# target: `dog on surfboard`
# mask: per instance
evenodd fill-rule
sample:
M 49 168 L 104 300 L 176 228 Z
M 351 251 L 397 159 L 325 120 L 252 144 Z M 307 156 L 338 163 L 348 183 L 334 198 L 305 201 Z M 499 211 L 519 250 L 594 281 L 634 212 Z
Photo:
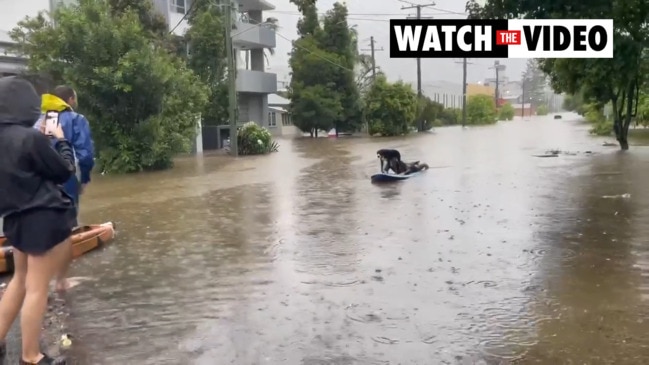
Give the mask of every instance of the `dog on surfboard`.
M 394 149 L 381 149 L 377 151 L 377 156 L 380 160 L 380 171 L 383 173 L 388 173 L 391 168 L 390 166 L 396 162 L 401 162 L 401 155 L 399 151 Z
M 377 156 L 381 162 L 381 173 L 388 173 L 391 169 L 395 174 L 406 175 L 425 170 L 429 168 L 427 164 L 417 161 L 410 163 L 406 163 L 401 160 L 401 155 L 399 151 L 394 149 L 381 149 L 377 151 Z

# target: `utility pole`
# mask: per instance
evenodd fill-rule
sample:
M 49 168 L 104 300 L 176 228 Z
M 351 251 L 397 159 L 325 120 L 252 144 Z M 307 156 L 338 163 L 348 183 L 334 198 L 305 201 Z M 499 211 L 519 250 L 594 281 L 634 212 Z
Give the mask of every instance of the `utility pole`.
M 230 140 L 230 152 L 232 156 L 237 157 L 238 152 L 237 110 L 236 76 L 236 62 L 235 64 L 232 36 L 232 30 L 233 26 L 232 17 L 232 4 L 231 0 L 226 0 L 225 34 L 228 72 L 229 110 Z
M 507 67 L 505 65 L 501 65 L 499 61 L 497 59 L 494 63 L 494 67 L 491 68 L 494 69 L 496 73 L 496 77 L 495 96 L 495 104 L 497 108 L 499 105 L 499 97 L 500 93 L 499 90 L 500 84 L 500 80 L 499 75 L 500 77 L 500 71 L 504 71 Z
M 376 77 L 376 67 L 375 52 L 377 51 L 381 51 L 385 50 L 382 47 L 378 49 L 375 46 L 375 42 L 374 36 L 370 37 L 370 49 L 364 49 L 361 51 L 370 51 L 371 53 L 372 73 L 372 77 L 374 81 Z
M 464 127 L 466 126 L 467 118 L 467 110 L 466 106 L 467 102 L 467 68 L 468 64 L 470 64 L 467 59 L 468 58 L 463 58 L 463 62 L 455 62 L 458 63 L 462 63 L 463 65 L 463 84 L 462 107 L 462 126 Z
M 428 4 L 414 4 L 404 0 L 398 0 L 400 1 L 410 5 L 411 6 L 406 6 L 401 8 L 402 10 L 413 9 L 417 9 L 417 14 L 416 19 L 422 19 L 421 9 L 423 8 L 436 6 L 436 3 L 433 2 Z M 422 98 L 423 94 L 422 89 L 421 66 L 421 58 L 417 58 L 417 85 L 418 101 Z M 418 130 L 421 132 L 423 129 L 423 121 L 419 120 L 418 123 Z

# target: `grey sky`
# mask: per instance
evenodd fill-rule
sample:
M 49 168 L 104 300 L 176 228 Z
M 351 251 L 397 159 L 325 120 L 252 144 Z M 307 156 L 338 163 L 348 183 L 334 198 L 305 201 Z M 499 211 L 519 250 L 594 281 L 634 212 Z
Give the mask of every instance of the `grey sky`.
M 350 14 L 349 19 L 350 24 L 356 24 L 364 48 L 369 48 L 369 37 L 374 36 L 377 42 L 377 47 L 385 50 L 376 52 L 377 65 L 385 71 L 391 80 L 401 79 L 408 82 L 416 82 L 416 60 L 389 58 L 388 19 L 393 18 L 400 18 L 415 14 L 415 10 L 400 10 L 405 4 L 397 0 L 351 0 L 347 2 Z M 284 38 L 293 39 L 297 38 L 296 24 L 300 17 L 296 7 L 287 0 L 269 0 L 277 6 L 275 11 L 267 12 L 266 16 L 278 18 L 280 28 L 278 32 L 276 54 L 270 60 L 270 71 L 278 74 L 278 80 L 289 81 L 288 53 L 291 49 L 291 42 Z M 462 66 L 456 62 L 461 60 L 443 59 L 423 59 L 422 64 L 422 81 L 424 86 L 436 84 L 441 81 L 461 84 L 462 74 Z M 3 10 L 0 16 L 0 30 L 11 30 L 20 19 L 27 15 L 35 15 L 38 11 L 49 8 L 49 0 L 0 0 Z M 437 18 L 457 18 L 462 16 L 451 12 L 464 13 L 464 0 L 436 0 L 436 6 L 427 8 L 422 12 L 426 16 L 433 16 Z M 487 77 L 493 77 L 494 71 L 489 69 L 493 64 L 494 59 L 473 59 L 469 69 L 468 82 L 482 81 Z M 507 66 L 506 75 L 513 80 L 518 80 L 525 67 L 525 60 L 505 60 L 500 61 Z M 319 12 L 324 13 L 333 6 L 336 0 L 318 0 Z M 421 4 L 426 4 L 425 0 L 412 0 Z
M 382 47 L 384 51 L 376 52 L 377 65 L 385 71 L 390 79 L 401 79 L 408 82 L 416 83 L 416 61 L 407 59 L 389 59 L 389 19 L 416 15 L 416 9 L 400 10 L 406 4 L 397 0 L 350 0 L 346 2 L 349 10 L 349 23 L 357 25 L 360 39 L 364 41 L 362 48 L 369 49 L 369 37 L 374 36 L 378 48 Z M 278 32 L 276 55 L 270 59 L 270 65 L 272 72 L 278 73 L 278 80 L 290 81 L 287 53 L 291 51 L 291 43 L 280 36 L 292 39 L 297 38 L 296 24 L 300 17 L 297 8 L 287 0 L 272 0 L 276 7 L 276 11 L 268 12 L 268 16 L 277 17 L 280 28 Z M 435 84 L 439 81 L 443 81 L 462 84 L 462 65 L 455 63 L 462 60 L 444 59 L 423 59 L 422 64 L 422 85 Z M 437 0 L 436 5 L 422 10 L 423 15 L 438 18 L 464 18 L 465 16 L 451 12 L 464 13 L 465 0 Z M 468 71 L 468 82 L 475 82 L 482 81 L 487 77 L 493 77 L 494 71 L 489 69 L 494 64 L 494 59 L 472 59 Z M 505 73 L 511 80 L 518 80 L 525 68 L 526 60 L 505 59 L 500 62 L 508 67 Z M 323 13 L 330 9 L 336 1 L 332 0 L 318 0 L 319 12 Z M 425 0 L 412 0 L 413 3 L 428 4 Z

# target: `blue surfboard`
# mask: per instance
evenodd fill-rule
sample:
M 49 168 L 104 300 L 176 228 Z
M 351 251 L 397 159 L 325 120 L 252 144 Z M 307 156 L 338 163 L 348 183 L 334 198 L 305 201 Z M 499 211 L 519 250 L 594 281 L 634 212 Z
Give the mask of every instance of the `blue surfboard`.
M 406 180 L 410 178 L 419 174 L 421 172 L 416 172 L 411 174 L 405 175 L 399 175 L 395 174 L 383 173 L 376 174 L 371 176 L 371 182 L 375 183 L 388 182 L 392 182 L 397 181 Z

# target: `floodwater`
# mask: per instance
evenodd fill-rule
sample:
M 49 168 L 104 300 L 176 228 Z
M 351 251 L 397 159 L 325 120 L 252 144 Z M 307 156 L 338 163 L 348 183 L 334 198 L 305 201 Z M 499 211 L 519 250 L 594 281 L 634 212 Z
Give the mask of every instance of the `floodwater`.
M 635 146 L 626 154 L 588 135 L 587 128 L 566 116 L 562 121 L 542 118 L 467 129 L 442 127 L 433 133 L 398 139 L 359 138 L 282 141 L 279 154 L 234 160 L 221 156 L 181 159 L 173 171 L 121 177 L 98 176 L 82 201 L 82 222 L 95 223 L 111 220 L 117 224 L 119 237 L 106 249 L 83 257 L 74 264 L 72 275 L 92 278 L 69 293 L 66 324 L 75 339 L 70 354 L 78 364 L 233 364 L 340 365 L 363 364 L 649 364 L 649 148 Z M 399 148 L 405 160 L 420 160 L 432 166 L 427 173 L 403 182 L 381 186 L 371 185 L 368 178 L 379 169 L 375 151 L 380 148 Z M 548 150 L 575 152 L 548 158 L 532 157 Z

